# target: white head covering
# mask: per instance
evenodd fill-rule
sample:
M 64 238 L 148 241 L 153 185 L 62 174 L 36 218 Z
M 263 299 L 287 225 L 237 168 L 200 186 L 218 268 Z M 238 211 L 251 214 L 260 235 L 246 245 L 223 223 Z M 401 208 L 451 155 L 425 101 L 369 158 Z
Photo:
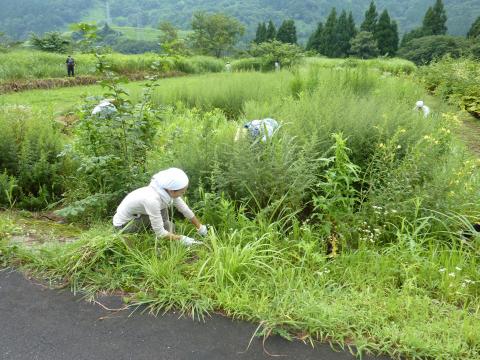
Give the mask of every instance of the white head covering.
M 176 168 L 169 168 L 169 169 L 161 171 L 154 175 L 149 185 L 159 192 L 162 190 L 180 190 L 188 186 L 189 181 L 188 177 L 183 170 Z
M 416 102 L 416 107 L 418 108 L 422 108 L 424 106 L 424 102 L 420 100 Z

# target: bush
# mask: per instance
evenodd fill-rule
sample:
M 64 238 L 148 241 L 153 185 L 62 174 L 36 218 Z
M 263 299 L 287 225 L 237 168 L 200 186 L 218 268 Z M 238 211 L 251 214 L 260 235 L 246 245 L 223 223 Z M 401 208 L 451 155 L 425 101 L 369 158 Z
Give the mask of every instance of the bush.
M 470 51 L 469 42 L 465 39 L 460 37 L 446 36 L 427 36 L 422 38 L 413 39 L 400 48 L 397 55 L 413 62 L 418 65 L 423 65 L 428 64 L 433 61 L 441 59 L 443 56 L 448 55 L 455 59 L 465 55 L 469 55 Z
M 294 44 L 286 44 L 275 40 L 270 42 L 264 42 L 260 44 L 252 44 L 250 51 L 253 57 L 258 57 L 262 59 L 262 70 L 274 70 L 274 65 L 277 61 L 280 63 L 281 67 L 288 68 L 298 65 L 301 61 L 303 55 L 302 50 L 300 47 Z
M 110 45 L 114 51 L 125 54 L 143 54 L 149 52 L 158 52 L 160 49 L 158 42 L 154 41 L 141 40 L 137 40 L 125 38 L 116 38 L 116 40 L 112 43 Z
M 450 103 L 468 111 L 476 117 L 480 117 L 480 62 L 469 59 L 455 59 L 447 57 L 433 64 L 419 68 L 418 73 L 426 88 L 450 102 Z
M 158 114 L 150 107 L 150 90 L 145 93 L 143 101 L 135 106 L 126 98 L 124 90 L 119 87 L 119 79 L 114 77 L 103 82 L 108 91 L 106 95 L 112 98 L 112 103 L 116 106 L 116 111 L 92 115 L 92 108 L 97 104 L 99 99 L 94 99 L 92 103 L 87 102 L 80 115 L 80 119 L 76 122 L 74 134 L 75 140 L 72 145 L 66 148 L 64 154 L 73 160 L 77 166 L 74 177 L 69 179 L 69 185 L 65 195 L 67 206 L 57 212 L 64 217 L 79 218 L 89 221 L 98 219 L 111 214 L 114 207 L 125 194 L 147 182 L 145 165 L 147 152 L 151 149 Z
M 64 178 L 69 172 L 68 164 L 58 157 L 63 147 L 64 141 L 62 136 L 55 124 L 43 113 L 35 113 L 23 108 L 4 108 L 0 113 L 0 129 L 2 129 L 0 137 L 0 170 L 2 174 L 0 204 L 4 206 L 16 203 L 19 207 L 32 210 L 43 209 L 60 199 L 64 190 Z M 6 192 L 10 192 L 6 199 Z
M 58 32 L 48 32 L 42 37 L 40 37 L 35 34 L 31 34 L 30 38 L 30 42 L 33 47 L 39 50 L 49 52 L 66 53 L 70 45 L 70 41 L 66 39 Z

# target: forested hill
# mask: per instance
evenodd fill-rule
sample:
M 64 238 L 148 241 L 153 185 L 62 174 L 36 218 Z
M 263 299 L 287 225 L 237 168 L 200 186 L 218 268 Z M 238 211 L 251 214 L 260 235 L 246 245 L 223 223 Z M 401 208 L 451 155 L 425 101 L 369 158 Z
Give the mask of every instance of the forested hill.
M 29 32 L 41 33 L 53 30 L 64 30 L 69 23 L 83 21 L 105 21 L 108 12 L 113 23 L 117 25 L 126 26 L 155 27 L 161 20 L 167 20 L 184 29 L 189 29 L 192 12 L 199 10 L 205 10 L 211 12 L 224 12 L 237 18 L 248 27 L 247 35 L 253 35 L 257 23 L 272 19 L 277 25 L 284 19 L 291 18 L 295 19 L 300 38 L 304 39 L 313 31 L 319 20 L 324 20 L 332 7 L 336 6 L 338 10 L 344 9 L 352 11 L 357 22 L 361 21 L 370 0 L 201 0 L 83 0 L 79 1 L 63 0 L 0 0 L 0 32 L 5 32 L 12 37 L 18 39 L 27 37 Z M 392 17 L 398 21 L 401 34 L 420 24 L 427 8 L 435 2 L 434 0 L 377 0 L 376 4 L 380 12 L 386 7 Z M 448 33 L 455 35 L 464 35 L 473 22 L 480 14 L 480 0 L 444 0 L 448 18 Z

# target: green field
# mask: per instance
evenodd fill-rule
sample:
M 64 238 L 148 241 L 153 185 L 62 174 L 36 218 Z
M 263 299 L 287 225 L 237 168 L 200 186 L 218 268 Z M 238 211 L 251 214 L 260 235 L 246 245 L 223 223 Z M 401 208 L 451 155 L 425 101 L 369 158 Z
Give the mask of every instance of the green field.
M 91 296 L 100 291 L 123 291 L 127 304 L 144 305 L 154 313 L 174 308 L 196 318 L 215 311 L 259 323 L 259 334 L 279 334 L 288 338 L 328 341 L 343 346 L 355 345 L 360 353 L 386 354 L 396 359 L 480 359 L 480 237 L 476 235 L 468 240 L 460 235 L 479 219 L 480 163 L 457 135 L 461 125 L 457 108 L 427 94 L 422 84 L 415 81 L 415 66 L 401 60 L 347 61 L 308 59 L 300 68 L 278 72 L 212 73 L 160 80 L 145 97 L 146 83 L 112 84 L 108 91 L 98 86 L 33 91 L 4 95 L 0 101 L 0 193 L 0 205 L 10 210 L 0 213 L 0 265 L 15 266 Z M 188 249 L 173 241 L 155 239 L 152 234 L 130 235 L 115 233 L 109 223 L 118 203 L 127 192 L 146 184 L 153 173 L 172 166 L 183 168 L 191 179 L 186 200 L 211 229 L 202 246 Z M 276 135 L 265 142 L 233 141 L 237 128 L 247 121 L 271 116 L 282 124 Z M 60 210 L 76 227 L 50 233 L 28 211 Z M 119 105 L 118 116 L 99 120 L 89 115 L 97 100 L 89 97 L 113 97 Z M 432 115 L 427 119 L 411 109 L 419 98 L 432 107 Z M 175 215 L 178 233 L 197 237 L 194 228 Z M 24 244 L 12 240 L 27 237 L 29 225 L 39 236 Z M 70 243 L 56 241 L 62 237 L 77 240 Z
M 170 58 L 161 58 L 156 54 L 128 55 L 113 53 L 105 55 L 105 60 L 112 70 L 122 75 L 136 74 L 141 73 L 159 74 L 169 71 L 174 71 L 192 74 L 193 73 L 215 72 L 224 71 L 224 60 L 203 56 L 196 56 L 187 58 L 179 57 L 174 59 Z M 66 77 L 65 63 L 66 55 L 28 50 L 17 50 L 12 52 L 0 53 L 0 82 L 32 80 Z M 75 69 L 77 76 L 95 75 L 97 59 L 91 54 L 74 54 L 76 65 Z M 152 67 L 154 63 L 160 63 L 160 69 L 155 71 Z

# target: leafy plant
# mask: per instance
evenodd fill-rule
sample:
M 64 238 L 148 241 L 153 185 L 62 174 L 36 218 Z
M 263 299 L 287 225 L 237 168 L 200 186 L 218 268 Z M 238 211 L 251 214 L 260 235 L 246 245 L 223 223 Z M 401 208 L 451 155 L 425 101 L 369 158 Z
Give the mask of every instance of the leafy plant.
M 260 57 L 262 60 L 262 70 L 273 70 L 275 62 L 279 62 L 282 67 L 289 68 L 294 66 L 300 63 L 302 56 L 302 50 L 295 44 L 284 43 L 274 40 L 275 41 L 270 41 L 259 44 L 253 44 L 249 52 L 255 57 Z
M 101 83 L 106 90 L 104 97 L 109 99 L 116 110 L 107 113 L 91 114 L 92 102 L 86 103 L 75 126 L 75 140 L 73 144 L 65 149 L 63 155 L 71 157 L 78 165 L 75 177 L 71 179 L 70 190 L 66 193 L 68 206 L 58 212 L 62 215 L 69 217 L 81 217 L 91 219 L 109 214 L 114 204 L 126 193 L 146 181 L 146 153 L 151 149 L 159 113 L 151 107 L 151 94 L 154 84 L 149 84 L 139 104 L 133 105 L 127 97 L 128 93 L 119 85 L 124 81 L 110 70 L 110 66 L 103 55 L 98 55 L 97 70 L 107 77 Z
M 66 53 L 70 45 L 70 41 L 66 39 L 58 32 L 48 32 L 42 37 L 41 37 L 33 33 L 30 36 L 30 42 L 36 49 L 48 52 Z

